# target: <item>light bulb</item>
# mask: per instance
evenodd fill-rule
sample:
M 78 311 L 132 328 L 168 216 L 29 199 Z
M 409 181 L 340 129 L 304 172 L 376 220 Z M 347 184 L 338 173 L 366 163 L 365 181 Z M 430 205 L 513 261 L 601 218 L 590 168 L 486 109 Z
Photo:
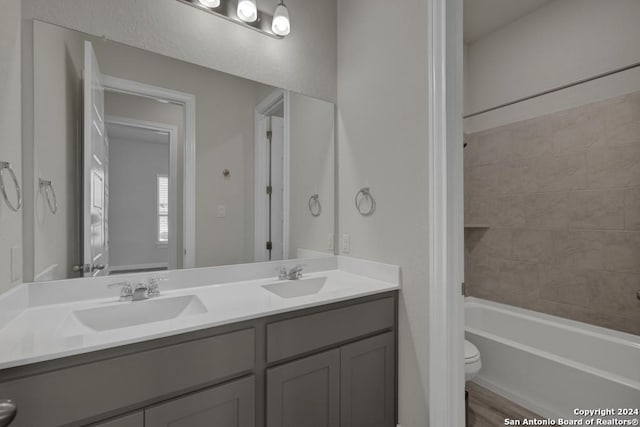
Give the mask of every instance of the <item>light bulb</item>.
M 199 3 L 204 6 L 207 7 L 211 8 L 215 8 L 219 7 L 220 3 L 220 0 L 199 0 Z
M 238 18 L 246 22 L 252 22 L 256 21 L 257 17 L 257 8 L 255 0 L 240 0 L 238 4 L 237 13 Z
M 276 8 L 273 18 L 272 27 L 272 31 L 277 35 L 282 36 L 287 36 L 290 32 L 290 21 L 288 9 L 284 4 L 285 3 L 280 3 Z

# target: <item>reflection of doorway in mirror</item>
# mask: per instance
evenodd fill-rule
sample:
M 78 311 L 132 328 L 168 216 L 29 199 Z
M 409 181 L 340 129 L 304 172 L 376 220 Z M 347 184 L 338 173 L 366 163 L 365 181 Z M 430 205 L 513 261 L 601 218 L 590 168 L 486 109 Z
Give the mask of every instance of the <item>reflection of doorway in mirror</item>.
M 107 132 L 110 138 L 109 163 L 110 188 L 109 220 L 110 274 L 165 270 L 171 268 L 175 268 L 177 251 L 170 247 L 177 245 L 176 234 L 175 202 L 176 170 L 175 147 L 177 143 L 177 127 L 167 124 L 137 120 L 126 117 L 107 116 Z M 116 102 L 110 102 L 107 113 L 126 113 L 122 109 L 118 110 Z
M 289 222 L 288 212 L 289 200 L 289 154 L 288 131 L 289 122 L 288 117 L 288 94 L 281 90 L 276 90 L 257 105 L 255 111 L 255 128 L 256 132 L 255 163 L 256 190 L 255 195 L 255 242 L 254 257 L 255 261 L 283 260 L 287 258 Z

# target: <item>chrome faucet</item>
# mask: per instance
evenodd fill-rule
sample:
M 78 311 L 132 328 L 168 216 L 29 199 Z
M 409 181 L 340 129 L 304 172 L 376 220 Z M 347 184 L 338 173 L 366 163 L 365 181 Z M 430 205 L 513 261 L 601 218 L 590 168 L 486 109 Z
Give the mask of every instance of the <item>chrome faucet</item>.
M 302 278 L 303 265 L 297 265 L 288 271 L 286 267 L 282 266 L 280 269 L 279 280 L 297 280 Z
M 132 284 L 128 281 L 109 284 L 108 287 L 121 287 L 120 297 L 120 301 L 140 301 L 155 297 L 160 295 L 159 282 L 162 279 L 152 278 L 148 280 L 148 285 L 142 282 L 139 283 L 133 288 Z

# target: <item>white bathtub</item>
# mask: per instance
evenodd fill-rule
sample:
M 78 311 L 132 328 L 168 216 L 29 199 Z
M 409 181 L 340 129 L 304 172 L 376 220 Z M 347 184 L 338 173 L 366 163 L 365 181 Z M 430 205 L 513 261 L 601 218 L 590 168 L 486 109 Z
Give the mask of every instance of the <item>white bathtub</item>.
M 465 320 L 466 338 L 479 348 L 483 368 L 473 381 L 540 415 L 551 418 L 575 418 L 574 409 L 640 408 L 640 337 L 620 332 L 476 298 L 468 297 L 465 302 Z

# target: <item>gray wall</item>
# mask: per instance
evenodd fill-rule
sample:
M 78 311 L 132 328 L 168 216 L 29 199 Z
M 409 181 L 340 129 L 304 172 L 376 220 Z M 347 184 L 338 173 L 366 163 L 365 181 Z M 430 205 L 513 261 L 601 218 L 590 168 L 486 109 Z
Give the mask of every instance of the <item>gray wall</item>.
M 169 143 L 168 138 L 166 144 L 132 140 L 110 139 L 109 148 L 109 261 L 111 267 L 136 266 L 154 264 L 164 264 L 168 267 L 169 252 L 167 245 L 157 245 L 157 175 L 169 175 Z
M 20 0 L 1 0 L 0 5 L 2 12 L 0 16 L 0 160 L 10 162 L 22 186 L 21 120 L 21 35 L 20 30 L 21 4 Z M 17 248 L 21 256 L 22 248 L 22 212 L 15 213 L 9 210 L 2 199 L 0 202 L 0 293 L 21 282 L 22 278 L 22 271 L 18 271 L 16 280 L 12 280 L 11 273 L 11 248 Z M 12 192 L 12 184 L 8 183 L 8 192 Z
M 640 91 L 628 95 L 469 135 L 465 156 L 465 222 L 469 224 L 486 224 L 491 228 L 466 230 L 466 281 L 470 295 L 493 300 L 640 335 L 640 302 L 634 296 L 640 285 Z
M 289 5 L 292 19 L 292 34 L 280 41 L 270 38 L 172 0 L 111 0 L 107 2 L 100 0 L 23 0 L 23 19 L 37 19 L 67 27 L 157 53 L 244 77 L 274 86 L 281 87 L 335 102 L 336 96 L 336 0 L 299 0 Z M 260 3 L 266 9 L 275 10 L 276 0 L 266 0 Z
M 637 20 L 640 15 L 640 2 L 633 0 L 617 0 L 609 3 L 597 0 L 554 0 L 528 15 L 488 35 L 469 45 L 467 54 L 468 66 L 468 91 L 466 95 L 467 114 L 549 89 L 635 63 L 640 57 L 640 45 L 636 42 L 640 37 L 640 27 Z
M 406 427 L 424 426 L 427 422 L 428 374 L 428 280 L 427 271 L 428 220 L 428 199 L 427 52 L 426 45 L 428 37 L 425 21 L 427 1 L 407 0 L 400 6 L 381 0 L 340 0 L 338 4 L 338 98 L 339 232 L 351 234 L 351 256 L 400 265 L 402 269 L 402 292 L 400 296 L 399 329 L 399 423 Z M 356 212 L 353 201 L 356 191 L 368 185 L 377 201 L 377 210 L 373 216 L 364 218 Z

